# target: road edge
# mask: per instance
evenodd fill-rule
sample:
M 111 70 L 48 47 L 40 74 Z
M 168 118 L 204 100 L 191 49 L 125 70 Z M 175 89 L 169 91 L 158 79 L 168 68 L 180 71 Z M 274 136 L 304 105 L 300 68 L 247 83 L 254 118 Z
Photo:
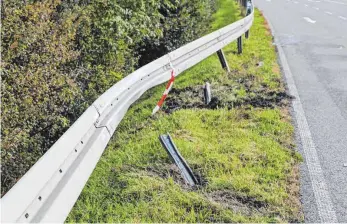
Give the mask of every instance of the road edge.
M 300 141 L 304 157 L 305 164 L 307 168 L 313 191 L 316 205 L 318 210 L 320 221 L 324 223 L 336 223 L 338 222 L 337 218 L 328 189 L 320 163 L 316 148 L 313 141 L 311 133 L 296 85 L 284 51 L 277 38 L 273 27 L 269 19 L 262 13 L 269 26 L 272 35 L 274 40 L 274 45 L 276 49 L 279 61 L 285 82 L 286 87 L 293 98 L 291 104 L 293 117 L 296 124 L 295 131 L 299 141 Z

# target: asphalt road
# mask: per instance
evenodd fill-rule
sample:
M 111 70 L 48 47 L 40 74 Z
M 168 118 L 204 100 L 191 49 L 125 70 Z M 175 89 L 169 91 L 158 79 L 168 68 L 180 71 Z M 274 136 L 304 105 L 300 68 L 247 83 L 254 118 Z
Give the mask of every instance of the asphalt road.
M 276 38 L 276 43 L 283 51 L 294 81 L 307 123 L 309 135 L 298 135 L 299 150 L 305 158 L 305 162 L 301 168 L 301 194 L 306 222 L 319 222 L 330 220 L 323 218 L 325 209 L 331 201 L 333 212 L 336 217 L 335 221 L 347 223 L 347 0 L 254 0 L 256 6 L 262 11 L 272 25 Z M 312 140 L 312 149 L 309 153 L 305 152 L 302 141 Z M 316 166 L 312 166 L 310 156 L 317 154 L 319 170 Z M 297 125 L 296 130 L 298 133 L 301 125 Z M 321 178 L 317 178 L 321 167 Z M 323 197 L 325 189 L 328 197 Z M 321 184 L 327 188 L 320 188 Z

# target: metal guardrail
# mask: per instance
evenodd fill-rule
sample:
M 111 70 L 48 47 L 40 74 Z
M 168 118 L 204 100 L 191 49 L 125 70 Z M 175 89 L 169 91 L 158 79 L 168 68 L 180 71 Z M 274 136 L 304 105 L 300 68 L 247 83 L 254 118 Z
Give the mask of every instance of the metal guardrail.
M 114 132 L 130 106 L 147 90 L 170 79 L 170 63 L 172 64 L 177 75 L 218 51 L 231 42 L 239 38 L 249 30 L 253 22 L 254 12 L 252 5 L 251 14 L 236 22 L 192 42 L 140 68 L 117 83 L 98 98 L 63 135 L 7 193 L 1 200 L 1 222 L 64 222 L 89 178 Z

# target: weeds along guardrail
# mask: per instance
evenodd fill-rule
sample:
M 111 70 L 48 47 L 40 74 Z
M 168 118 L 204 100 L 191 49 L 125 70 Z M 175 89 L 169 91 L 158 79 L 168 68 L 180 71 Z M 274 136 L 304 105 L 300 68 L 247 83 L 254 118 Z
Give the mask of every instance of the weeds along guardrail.
M 242 51 L 242 34 L 248 35 L 248 31 L 252 25 L 254 16 L 252 2 L 242 0 L 241 5 L 245 7 L 248 15 L 244 18 L 188 44 L 140 68 L 117 83 L 98 98 L 61 137 L 11 189 L 1 200 L 1 222 L 64 222 L 95 167 L 114 132 L 129 108 L 145 91 L 170 79 L 171 63 L 175 70 L 176 76 L 211 55 L 217 52 L 223 67 L 228 68 L 224 55 L 221 49 L 228 44 L 237 39 L 238 41 L 239 52 Z

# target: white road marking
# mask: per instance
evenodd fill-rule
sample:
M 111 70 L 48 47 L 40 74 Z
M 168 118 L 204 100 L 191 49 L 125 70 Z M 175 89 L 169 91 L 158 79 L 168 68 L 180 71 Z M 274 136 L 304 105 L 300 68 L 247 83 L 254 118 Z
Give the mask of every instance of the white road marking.
M 319 10 L 319 8 L 317 7 L 313 7 L 314 9 Z
M 325 11 L 326 14 L 332 15 L 332 13 L 328 11 Z
M 316 21 L 311 19 L 308 17 L 303 17 L 306 21 L 313 24 L 317 22 Z
M 342 16 L 339 16 L 340 19 L 347 20 L 347 18 Z
M 312 136 L 305 114 L 296 85 L 294 81 L 293 75 L 288 64 L 283 48 L 280 44 L 276 44 L 277 46 L 278 52 L 282 67 L 289 91 L 289 93 L 295 98 L 292 102 L 294 112 L 294 116 L 298 126 L 298 131 L 302 142 L 302 146 L 305 156 L 306 163 L 311 181 L 314 194 L 321 222 L 326 223 L 337 223 L 338 221 L 336 215 L 329 193 L 328 189 L 320 163 L 316 148 L 312 138 Z M 267 20 L 275 40 L 274 43 L 279 43 L 274 31 L 273 27 L 269 21 Z
M 334 1 L 330 0 L 324 0 L 324 1 L 338 4 L 347 5 L 347 3 Z
M 296 1 L 293 2 L 296 4 L 298 4 L 298 2 Z
M 307 3 L 306 5 L 305 3 L 305 7 L 308 7 Z

